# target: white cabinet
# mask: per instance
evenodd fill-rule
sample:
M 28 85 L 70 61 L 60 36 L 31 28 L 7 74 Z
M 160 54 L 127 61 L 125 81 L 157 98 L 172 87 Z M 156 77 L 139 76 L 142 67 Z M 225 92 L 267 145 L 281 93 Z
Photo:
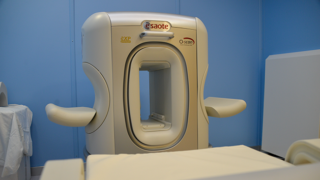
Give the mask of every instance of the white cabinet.
M 264 100 L 263 130 L 262 139 L 262 150 L 266 151 L 279 156 L 285 157 L 286 152 L 290 145 L 297 140 L 306 139 L 319 138 L 320 120 L 320 50 L 314 50 L 312 51 L 308 51 L 284 54 L 274 55 L 269 56 L 266 61 L 265 85 Z

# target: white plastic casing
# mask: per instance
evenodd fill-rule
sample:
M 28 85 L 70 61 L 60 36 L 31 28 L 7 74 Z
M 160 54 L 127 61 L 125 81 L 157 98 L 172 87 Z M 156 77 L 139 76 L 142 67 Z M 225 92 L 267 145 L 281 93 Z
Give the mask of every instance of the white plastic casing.
M 145 136 L 146 140 L 140 137 L 139 141 L 143 141 L 151 146 L 155 143 L 154 146 L 169 143 L 173 140 L 179 142 L 168 146 L 162 146 L 162 148 L 169 147 L 159 151 L 185 150 L 190 149 L 204 148 L 208 147 L 208 122 L 203 101 L 203 91 L 206 73 L 208 67 L 207 52 L 207 33 L 204 25 L 199 19 L 191 17 L 178 15 L 158 13 L 132 12 L 116 12 L 108 13 L 102 12 L 94 14 L 87 19 L 82 28 L 82 45 L 84 70 L 94 87 L 96 96 L 94 109 L 97 111 L 96 117 L 86 126 L 86 140 L 88 152 L 92 154 L 102 154 L 149 152 L 151 150 L 145 150 L 134 143 L 133 139 L 128 134 L 128 125 L 125 121 L 123 100 L 123 93 L 125 74 L 126 62 L 129 55 L 132 50 L 139 45 L 150 42 L 154 43 L 159 42 L 161 47 L 161 43 L 166 43 L 178 49 L 186 62 L 185 70 L 187 74 L 184 75 L 187 82 L 187 90 L 190 94 L 187 99 L 177 100 L 180 101 L 185 101 L 188 108 L 186 116 L 188 125 L 184 127 L 186 132 L 172 131 L 183 135 L 180 137 L 169 133 L 167 138 L 163 138 L 163 143 L 152 140 L 150 135 L 154 135 L 159 132 L 145 132 L 141 129 L 142 136 Z M 139 35 L 144 32 L 150 33 L 141 27 L 142 23 L 146 21 L 159 22 L 168 22 L 171 26 L 170 31 L 157 33 L 157 31 L 151 35 L 141 36 Z M 185 46 L 178 41 L 183 40 L 185 37 L 191 38 L 193 42 L 192 46 Z M 106 93 L 102 93 L 101 88 L 94 82 L 97 77 L 103 85 Z M 173 109 L 183 109 L 182 105 L 174 105 Z M 128 38 L 125 43 L 119 41 L 123 37 Z M 137 106 L 132 105 L 129 110 L 132 112 Z M 102 106 L 101 99 L 105 99 L 106 104 Z M 93 79 L 90 74 L 96 74 Z M 128 97 L 138 98 L 132 95 Z M 108 107 L 104 108 L 99 110 L 99 107 Z M 114 102 L 114 97 L 118 100 Z M 180 86 L 178 81 L 176 85 Z M 159 47 L 156 43 L 155 47 Z M 199 54 L 197 50 L 201 51 Z
M 203 23 L 200 19 L 196 18 L 197 32 L 197 55 L 198 77 L 198 148 L 207 148 L 208 146 L 209 141 L 208 136 L 209 136 L 208 131 L 208 126 L 209 122 L 207 113 L 205 108 L 203 95 L 205 82 L 208 70 L 208 37 L 206 28 Z
M 220 118 L 229 117 L 233 116 L 243 111 L 246 107 L 246 103 L 244 100 L 236 99 L 219 98 L 215 97 L 208 97 L 204 102 L 207 114 L 208 114 L 208 116 Z
M 113 105 L 113 90 L 112 86 L 113 80 L 112 71 L 113 73 L 112 63 L 111 25 L 110 19 L 107 13 L 103 12 L 101 13 L 95 13 L 88 18 L 82 27 L 82 45 L 83 67 L 86 74 L 93 85 L 95 93 L 95 102 L 94 107 L 97 111 L 97 115 L 86 128 L 86 144 L 87 150 L 91 153 L 97 154 L 106 153 L 113 154 L 115 153 L 114 130 Z
M 48 117 L 50 120 L 58 124 L 66 126 L 75 127 L 79 127 L 88 125 L 91 120 L 92 120 L 96 113 L 95 109 L 84 107 L 66 108 L 60 107 L 55 105 L 51 103 L 47 105 L 45 109 Z

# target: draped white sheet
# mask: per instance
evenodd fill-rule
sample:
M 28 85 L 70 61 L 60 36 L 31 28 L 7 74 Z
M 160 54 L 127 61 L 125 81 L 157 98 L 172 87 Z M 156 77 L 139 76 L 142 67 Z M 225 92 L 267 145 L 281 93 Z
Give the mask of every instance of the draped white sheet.
M 0 107 L 0 166 L 2 166 L 2 172 L 0 172 L 0 177 L 5 177 L 16 173 L 19 167 L 23 155 L 32 156 L 32 142 L 30 132 L 30 128 L 32 121 L 32 113 L 29 108 L 23 105 L 16 105 L 12 104 L 6 107 Z

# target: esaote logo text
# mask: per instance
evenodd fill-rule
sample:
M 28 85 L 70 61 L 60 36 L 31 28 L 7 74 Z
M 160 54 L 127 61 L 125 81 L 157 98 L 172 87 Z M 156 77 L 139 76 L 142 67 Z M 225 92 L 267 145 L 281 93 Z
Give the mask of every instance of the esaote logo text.
M 154 31 L 169 31 L 171 27 L 170 23 L 163 21 L 144 21 L 142 25 L 145 30 Z

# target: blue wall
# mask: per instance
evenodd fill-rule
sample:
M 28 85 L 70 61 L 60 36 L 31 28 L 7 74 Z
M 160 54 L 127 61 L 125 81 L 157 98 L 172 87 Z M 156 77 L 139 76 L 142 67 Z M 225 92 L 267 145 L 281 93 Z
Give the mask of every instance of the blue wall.
M 263 59 L 266 59 L 269 55 L 302 51 L 320 49 L 320 0 L 294 0 L 296 1 L 288 0 L 264 0 L 263 3 Z
M 31 129 L 33 144 L 33 156 L 31 159 L 31 166 L 42 166 L 49 159 L 55 159 L 70 158 L 74 156 L 73 142 L 74 138 L 72 128 L 60 126 L 49 121 L 46 116 L 44 107 L 49 103 L 53 103 L 66 107 L 71 106 L 71 87 L 69 29 L 70 24 L 69 19 L 69 5 L 68 1 L 61 0 L 51 1 L 31 1 L 9 0 L 0 0 L 0 81 L 4 82 L 8 91 L 8 100 L 10 104 L 23 104 L 28 106 L 33 113 L 33 123 Z
M 263 10 L 262 23 L 263 27 L 262 30 L 262 50 L 262 60 L 260 68 L 261 79 L 260 83 L 261 87 L 261 111 L 263 108 L 264 86 L 265 60 L 269 55 L 286 53 L 320 49 L 320 0 L 271 0 L 263 0 L 262 6 Z M 263 112 L 260 117 L 261 124 L 259 130 L 262 134 L 262 122 Z
M 47 119 L 44 109 L 46 104 L 51 103 L 66 107 L 79 106 L 92 107 L 94 102 L 94 94 L 92 85 L 84 73 L 81 64 L 81 27 L 84 22 L 91 14 L 101 11 L 144 11 L 173 13 L 199 17 L 203 21 L 207 28 L 209 36 L 209 69 L 204 94 L 205 98 L 209 96 L 244 99 L 247 103 L 247 110 L 234 117 L 221 119 L 215 118 L 210 118 L 209 141 L 214 146 L 220 146 L 244 144 L 250 146 L 259 145 L 261 136 L 261 90 L 263 79 L 264 58 L 269 54 L 314 49 L 319 48 L 319 0 L 300 1 L 240 0 L 139 0 L 132 1 L 128 0 L 107 1 L 103 0 L 91 1 L 77 0 L 61 1 L 63 0 L 49 1 L 32 0 L 27 2 L 16 0 L 1 0 L 0 5 L 0 79 L 8 87 L 9 103 L 26 104 L 33 112 L 34 116 L 31 130 L 33 140 L 34 154 L 31 160 L 31 167 L 42 166 L 47 160 L 83 157 L 82 152 L 85 145 L 85 137 L 84 128 L 74 128 L 57 125 Z M 299 42 L 294 46 L 292 41 Z M 303 29 L 300 25 L 307 25 Z M 293 31 L 291 27 L 298 28 Z M 263 56 L 261 51 L 263 46 Z
M 235 116 L 228 118 L 210 118 L 209 131 L 209 141 L 214 147 L 219 146 L 235 145 L 244 144 L 248 146 L 253 146 L 258 145 L 258 141 L 257 137 L 259 132 L 257 131 L 259 114 L 259 68 L 260 22 L 260 1 L 256 0 L 216 0 L 218 1 L 206 0 L 195 1 L 193 0 L 181 0 L 180 10 L 181 14 L 199 17 L 205 24 L 208 32 L 209 50 L 209 68 L 204 91 L 204 97 L 224 97 L 229 98 L 242 99 L 247 102 L 247 109 L 243 112 Z

